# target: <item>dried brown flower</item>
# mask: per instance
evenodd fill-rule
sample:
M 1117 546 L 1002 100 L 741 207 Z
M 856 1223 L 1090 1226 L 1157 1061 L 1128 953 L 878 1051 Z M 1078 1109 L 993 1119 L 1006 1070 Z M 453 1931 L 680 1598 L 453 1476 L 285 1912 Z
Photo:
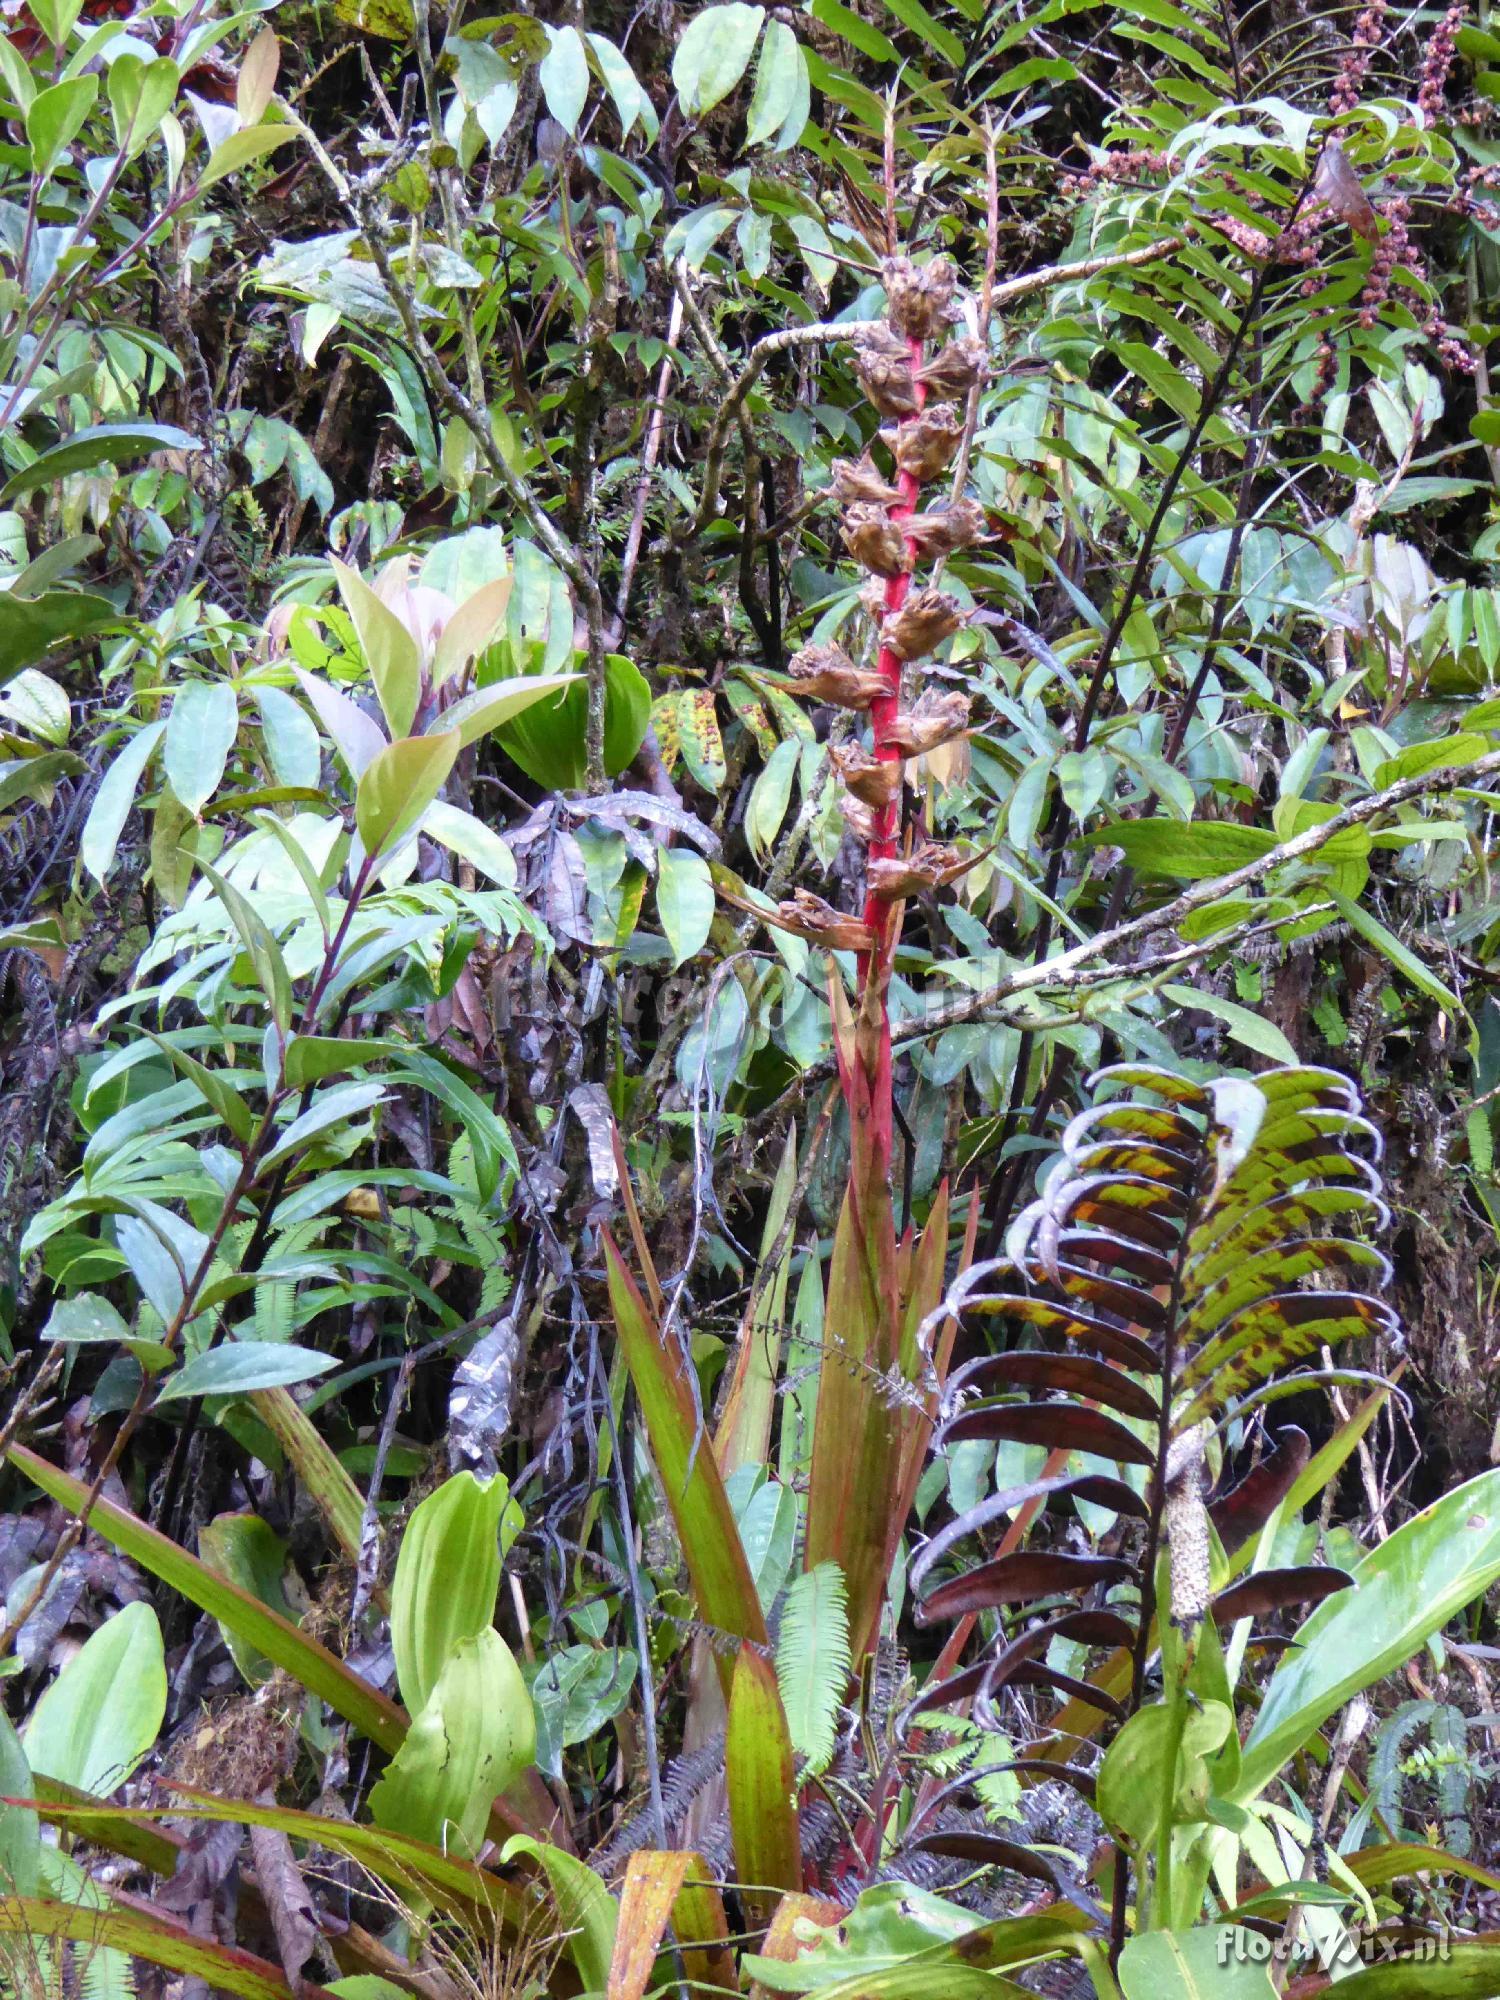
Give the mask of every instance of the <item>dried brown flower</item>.
M 897 332 L 911 340 L 926 341 L 937 337 L 955 317 L 953 301 L 957 274 L 949 259 L 940 255 L 921 268 L 902 256 L 887 258 L 882 265 L 882 281 L 887 297 L 890 322 Z
M 859 460 L 839 459 L 833 462 L 830 495 L 842 508 L 857 503 L 877 505 L 891 505 L 902 498 L 898 488 L 882 478 L 867 451 Z
M 781 902 L 768 920 L 810 942 L 835 950 L 868 951 L 874 945 L 873 931 L 860 918 L 838 911 L 824 899 L 805 889 L 798 889 L 791 899 Z
M 910 713 L 896 716 L 886 730 L 884 740 L 909 757 L 924 755 L 946 742 L 964 733 L 970 723 L 970 698 L 957 690 L 939 691 L 927 689 Z
M 795 684 L 795 691 L 812 699 L 859 711 L 867 710 L 873 701 L 888 691 L 884 677 L 876 671 L 858 668 L 845 652 L 837 645 L 810 645 L 799 650 L 788 663 L 788 671 Z
M 949 844 L 924 841 L 912 854 L 903 857 L 875 858 L 868 863 L 867 878 L 871 893 L 881 900 L 892 901 L 920 894 L 943 885 L 974 865 L 978 857 L 964 857 L 956 847 Z
M 926 563 L 971 545 L 984 535 L 986 524 L 982 508 L 973 499 L 963 498 L 944 508 L 913 517 L 903 524 L 902 535 L 914 545 L 916 559 Z
M 902 775 L 901 763 L 895 760 L 879 760 L 857 746 L 840 746 L 830 744 L 829 754 L 845 785 L 855 799 L 877 811 L 888 805 L 898 796 Z
M 917 400 L 911 353 L 907 343 L 890 328 L 883 325 L 878 328 L 858 335 L 853 342 L 855 371 L 865 394 L 882 416 L 899 417 L 916 412 Z
M 911 568 L 911 558 L 901 526 L 880 507 L 872 504 L 857 503 L 846 509 L 841 526 L 845 544 L 857 562 L 877 576 L 888 578 L 903 574 Z
M 889 646 L 901 660 L 913 660 L 929 654 L 964 623 L 964 614 L 957 600 L 939 590 L 928 588 L 913 593 L 900 610 L 887 616 L 881 630 L 882 645 Z
M 988 356 L 983 343 L 970 335 L 949 341 L 922 370 L 921 380 L 932 393 L 947 398 L 963 397 L 987 379 L 989 371 Z
M 949 401 L 930 405 L 911 421 L 902 425 L 889 437 L 898 469 L 925 483 L 940 477 L 952 462 L 963 436 L 964 424 L 957 407 Z

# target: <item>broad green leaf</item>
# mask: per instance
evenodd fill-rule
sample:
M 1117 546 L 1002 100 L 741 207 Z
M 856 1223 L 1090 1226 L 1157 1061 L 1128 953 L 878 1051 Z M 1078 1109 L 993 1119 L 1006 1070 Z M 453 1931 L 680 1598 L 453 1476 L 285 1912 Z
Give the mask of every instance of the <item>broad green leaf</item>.
M 1355 1695 L 1400 1667 L 1449 1621 L 1500 1578 L 1500 1468 L 1457 1487 L 1403 1525 L 1353 1569 L 1353 1587 L 1323 1601 L 1298 1630 L 1295 1647 L 1281 1660 L 1245 1744 L 1237 1799 L 1253 1800 L 1331 1715 Z
M 90 1342 L 121 1342 L 129 1337 L 130 1328 L 113 1305 L 97 1293 L 83 1292 L 57 1303 L 53 1308 L 42 1334 L 43 1341 L 75 1343 Z
M 469 861 L 501 887 L 513 888 L 517 880 L 515 857 L 502 836 L 473 815 L 445 801 L 436 800 L 428 808 L 422 819 L 422 833 Z
M 200 192 L 297 137 L 295 127 L 260 125 L 232 133 L 215 148 L 197 183 Z
M 70 732 L 71 708 L 67 694 L 52 678 L 33 669 L 24 669 L 0 689 L 0 726 L 19 727 L 44 742 L 60 747 L 66 744 Z M 7 598 L 7 612 L 13 600 Z
M 388 1752 L 394 1751 L 404 1737 L 406 1722 L 403 1712 L 314 1640 L 231 1581 L 216 1574 L 168 1538 L 101 1495 L 88 1514 L 92 1530 L 203 1611 L 244 1636 L 301 1685 Z M 38 1488 L 77 1516 L 90 1489 L 23 1446 L 11 1445 L 7 1458 Z
M 196 817 L 220 784 L 238 728 L 238 708 L 233 688 L 222 682 L 190 681 L 180 688 L 174 698 L 163 748 L 163 766 L 173 791 L 186 810 Z
M 793 30 L 784 22 L 773 20 L 767 26 L 757 65 L 755 85 L 747 119 L 746 147 L 774 142 L 777 151 L 795 144 L 807 122 L 810 109 L 810 89 L 806 62 Z
M 680 38 L 672 63 L 672 81 L 678 92 L 684 114 L 700 118 L 736 88 L 748 66 L 765 16 L 762 6 L 744 4 L 744 0 L 729 0 L 729 4 L 711 6 L 693 16 Z
M 105 1620 L 37 1701 L 23 1735 L 26 1757 L 32 1771 L 103 1797 L 119 1788 L 153 1747 L 165 1713 L 167 1686 L 161 1630 L 155 1612 L 147 1603 L 134 1603 Z
M 368 856 L 374 858 L 393 848 L 418 824 L 448 778 L 462 743 L 455 729 L 435 736 L 404 737 L 384 748 L 359 778 L 356 796 L 356 826 Z
M 1264 1959 L 1257 1956 L 1267 1941 L 1248 1929 L 1218 1924 L 1183 1932 L 1154 1931 L 1127 1941 L 1119 1962 L 1119 1982 L 1126 2000 L 1275 2000 L 1276 1989 L 1268 1975 L 1269 1949 Z
M 1086 845 L 1122 848 L 1127 864 L 1141 872 L 1173 876 L 1188 880 L 1211 879 L 1262 858 L 1277 845 L 1277 836 L 1268 828 L 1248 827 L 1225 821 L 1198 821 L 1186 824 L 1174 819 L 1154 818 L 1110 825 L 1086 835 Z
M 354 626 L 393 740 L 408 736 L 415 716 L 421 688 L 421 662 L 417 641 L 406 627 L 358 573 L 336 558 L 330 558 L 338 586 Z
M 1098 1810 L 1108 1826 L 1136 1848 L 1145 1848 L 1156 1834 L 1159 1818 L 1170 1790 L 1174 1823 L 1201 1818 L 1209 1787 L 1208 1756 L 1220 1746 L 1233 1725 L 1233 1713 L 1224 1702 L 1207 1701 L 1180 1719 L 1166 1702 L 1150 1703 L 1131 1716 L 1114 1738 L 1099 1773 Z
M 708 938 L 715 908 L 715 895 L 709 867 L 701 855 L 684 848 L 665 849 L 659 855 L 656 893 L 657 907 L 664 934 L 672 948 L 674 970 L 701 951 Z
M 582 38 L 574 26 L 549 28 L 550 46 L 538 69 L 538 77 L 549 113 L 570 137 L 575 135 L 587 99 L 589 80 L 587 55 Z
M 580 676 L 572 676 L 573 682 L 554 700 L 528 707 L 526 713 L 514 714 L 496 732 L 501 747 L 535 782 L 552 789 L 565 790 L 581 788 L 586 778 L 586 693 Z M 633 662 L 617 654 L 606 658 L 605 774 L 616 777 L 635 758 L 649 724 L 651 708 L 650 686 Z
M 172 1040 L 148 1029 L 143 1031 L 156 1043 L 183 1077 L 192 1082 L 205 1101 L 223 1121 L 242 1144 L 249 1142 L 257 1122 L 255 1115 L 231 1083 L 221 1074 L 211 1070 Z
M 87 427 L 40 454 L 31 464 L 14 473 L 0 492 L 0 501 L 5 501 L 75 471 L 89 470 L 105 463 L 122 464 L 160 450 L 187 452 L 201 449 L 201 441 L 175 426 L 131 421 Z M 110 619 L 120 615 L 110 606 Z
M 148 61 L 130 51 L 114 58 L 108 70 L 108 90 L 117 146 L 127 159 L 134 159 L 157 134 L 176 97 L 180 76 L 177 64 L 164 56 Z
M 155 748 L 167 728 L 166 721 L 156 721 L 139 730 L 115 757 L 101 780 L 82 832 L 79 855 L 85 867 L 102 885 L 113 865 L 119 840 L 135 798 L 137 786 Z
M 451 1477 L 417 1507 L 406 1527 L 397 1560 L 391 1603 L 391 1639 L 401 1697 L 413 1715 L 425 1707 L 458 1643 L 476 1637 L 492 1626 L 501 1573 L 502 1526 L 509 1502 L 509 1484 L 501 1475 L 482 1482 L 466 1470 Z
M 386 746 L 386 740 L 377 722 L 337 687 L 299 668 L 295 668 L 297 679 L 324 728 L 332 740 L 352 778 L 357 781 Z
M 98 94 L 99 78 L 91 73 L 55 84 L 39 92 L 28 108 L 25 117 L 26 134 L 31 148 L 32 170 L 39 181 L 45 181 L 63 152 L 77 135 L 92 109 Z
M 316 788 L 320 779 L 322 756 L 316 729 L 292 697 L 283 689 L 266 687 L 255 690 L 255 699 L 259 708 L 266 755 L 273 776 L 281 785 Z
M 248 1514 L 224 1514 L 205 1524 L 198 1532 L 199 1558 L 215 1573 L 228 1579 L 289 1621 L 293 1618 L 283 1582 L 288 1554 L 285 1543 L 261 1517 Z M 271 1660 L 230 1626 L 221 1622 L 220 1630 L 239 1671 L 252 1688 L 263 1684 L 275 1670 Z
M 412 1723 L 403 1744 L 370 1794 L 370 1811 L 377 1825 L 445 1848 L 473 1852 L 481 1843 L 493 1801 L 534 1761 L 535 1724 L 531 1700 L 517 1664 L 499 1633 L 491 1628 L 459 1642 L 450 1655 L 426 1705 Z
M 193 1358 L 161 1387 L 157 1395 L 158 1403 L 209 1396 L 234 1396 L 310 1380 L 337 1366 L 337 1357 L 288 1344 L 232 1340 Z
M 290 1121 L 274 1146 L 265 1155 L 261 1163 L 261 1173 L 275 1169 L 283 1160 L 291 1160 L 321 1134 L 371 1109 L 387 1097 L 387 1088 L 380 1082 L 350 1082 L 316 1094 L 306 1108 Z
M 765 864 L 782 826 L 790 800 L 793 780 L 798 764 L 801 746 L 795 738 L 788 737 L 779 742 L 771 753 L 752 790 L 745 814 L 745 833 L 756 860 Z
M 622 137 L 627 139 L 638 118 L 645 121 L 648 138 L 653 138 L 654 109 L 630 65 L 617 46 L 604 35 L 590 32 L 586 38 L 600 73 L 613 101 L 620 121 Z
M 292 1037 L 286 1044 L 283 1057 L 283 1076 L 288 1085 L 299 1088 L 363 1067 L 367 1063 L 386 1057 L 408 1053 L 408 1045 L 401 1041 L 305 1035 L 300 1034 Z
M 33 798 L 50 799 L 50 788 L 57 779 L 80 768 L 78 759 L 68 752 L 52 751 L 42 755 L 0 764 L 0 812 L 17 802 Z
M 1295 1065 L 1299 1060 L 1297 1052 L 1285 1034 L 1271 1022 L 1249 1008 L 1214 994 L 1176 983 L 1166 983 L 1158 990 L 1177 1007 L 1206 1012 L 1225 1022 L 1232 1038 L 1245 1046 L 1282 1064 Z
M 511 718 L 582 680 L 576 673 L 544 676 L 515 676 L 472 693 L 440 712 L 427 733 L 457 730 L 464 748 Z

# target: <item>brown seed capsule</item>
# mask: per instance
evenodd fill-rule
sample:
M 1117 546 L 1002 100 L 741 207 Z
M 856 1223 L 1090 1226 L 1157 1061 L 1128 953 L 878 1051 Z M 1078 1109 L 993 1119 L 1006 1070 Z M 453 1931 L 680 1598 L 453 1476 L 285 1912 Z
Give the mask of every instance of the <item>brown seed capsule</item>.
M 873 701 L 889 691 L 884 677 L 876 671 L 858 668 L 842 649 L 834 645 L 812 645 L 800 649 L 788 663 L 788 671 L 795 684 L 795 692 L 811 699 L 858 711 L 867 710 Z
M 826 948 L 866 951 L 873 945 L 873 932 L 861 919 L 837 910 L 822 898 L 805 889 L 799 889 L 791 899 L 781 902 L 770 920 L 780 927 Z
M 987 379 L 989 370 L 987 354 L 983 344 L 970 335 L 948 342 L 923 369 L 921 379 L 931 392 L 942 397 L 960 398 Z
M 882 478 L 867 451 L 859 460 L 839 459 L 833 462 L 830 495 L 842 508 L 857 503 L 890 506 L 902 497 L 899 489 Z
M 902 773 L 899 761 L 881 761 L 856 746 L 829 745 L 829 754 L 848 790 L 856 800 L 878 811 L 891 803 L 899 793 Z
M 841 526 L 844 542 L 856 561 L 877 576 L 888 578 L 903 574 L 911 568 L 911 559 L 901 527 L 879 506 L 857 502 L 846 510 Z
M 929 405 L 922 413 L 888 434 L 898 469 L 924 483 L 939 478 L 952 462 L 963 436 L 964 425 L 956 406 L 949 401 Z
M 962 861 L 957 848 L 947 844 L 924 842 L 912 855 L 873 859 L 868 863 L 867 878 L 870 890 L 878 899 L 890 901 L 920 894 L 940 886 L 950 872 L 961 868 Z
M 937 589 L 928 588 L 913 593 L 900 610 L 887 616 L 881 629 L 881 644 L 889 647 L 903 660 L 913 660 L 929 654 L 944 640 L 957 631 L 965 618 L 956 600 Z
M 969 727 L 970 698 L 957 690 L 925 690 L 912 711 L 894 718 L 885 732 L 883 740 L 909 757 L 924 755 L 963 733 Z
M 890 322 L 897 332 L 909 339 L 924 341 L 937 337 L 954 318 L 953 297 L 957 275 L 950 260 L 940 255 L 921 268 L 903 256 L 886 258 L 882 266 L 882 281 L 887 297 Z
M 973 499 L 963 498 L 944 508 L 913 517 L 903 524 L 902 533 L 914 546 L 917 559 L 925 563 L 946 556 L 971 545 L 984 535 L 986 524 L 982 508 Z
M 883 326 L 857 335 L 853 343 L 855 370 L 865 394 L 882 416 L 897 417 L 914 412 L 918 406 L 910 351 L 906 342 L 891 329 Z

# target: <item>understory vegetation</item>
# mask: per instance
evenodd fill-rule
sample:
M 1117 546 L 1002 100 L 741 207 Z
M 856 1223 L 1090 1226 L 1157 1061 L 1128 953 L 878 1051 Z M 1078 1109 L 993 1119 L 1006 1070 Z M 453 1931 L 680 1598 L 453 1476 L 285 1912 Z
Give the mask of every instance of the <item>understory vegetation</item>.
M 5 0 L 0 62 L 0 1990 L 21 1999 L 641 2000 L 646 1993 L 867 2000 L 1271 2000 L 1481 2000 L 1500 1993 L 1500 843 L 1500 419 L 1487 360 L 1500 326 L 1500 37 L 1478 10 L 1246 0 L 874 0 L 437 10 L 426 0 Z

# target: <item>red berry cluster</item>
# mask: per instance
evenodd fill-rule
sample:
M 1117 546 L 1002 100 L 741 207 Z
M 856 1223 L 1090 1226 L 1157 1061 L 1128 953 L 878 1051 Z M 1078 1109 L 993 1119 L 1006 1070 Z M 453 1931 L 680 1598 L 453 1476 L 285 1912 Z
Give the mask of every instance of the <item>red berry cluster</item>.
M 1357 19 L 1351 40 L 1351 46 L 1341 62 L 1329 99 L 1329 112 L 1336 117 L 1355 108 L 1360 101 L 1366 76 L 1375 50 L 1381 41 L 1389 0 L 1370 0 Z
M 1448 78 L 1456 51 L 1457 37 L 1466 20 L 1467 9 L 1462 0 L 1455 0 L 1442 17 L 1424 54 L 1420 76 L 1418 107 L 1429 122 L 1443 113 Z
M 1067 196 L 1078 196 L 1092 192 L 1102 184 L 1116 184 L 1169 173 L 1170 167 L 1165 155 L 1150 148 L 1138 148 L 1103 155 L 1082 173 L 1065 175 L 1061 183 L 1061 192 Z

